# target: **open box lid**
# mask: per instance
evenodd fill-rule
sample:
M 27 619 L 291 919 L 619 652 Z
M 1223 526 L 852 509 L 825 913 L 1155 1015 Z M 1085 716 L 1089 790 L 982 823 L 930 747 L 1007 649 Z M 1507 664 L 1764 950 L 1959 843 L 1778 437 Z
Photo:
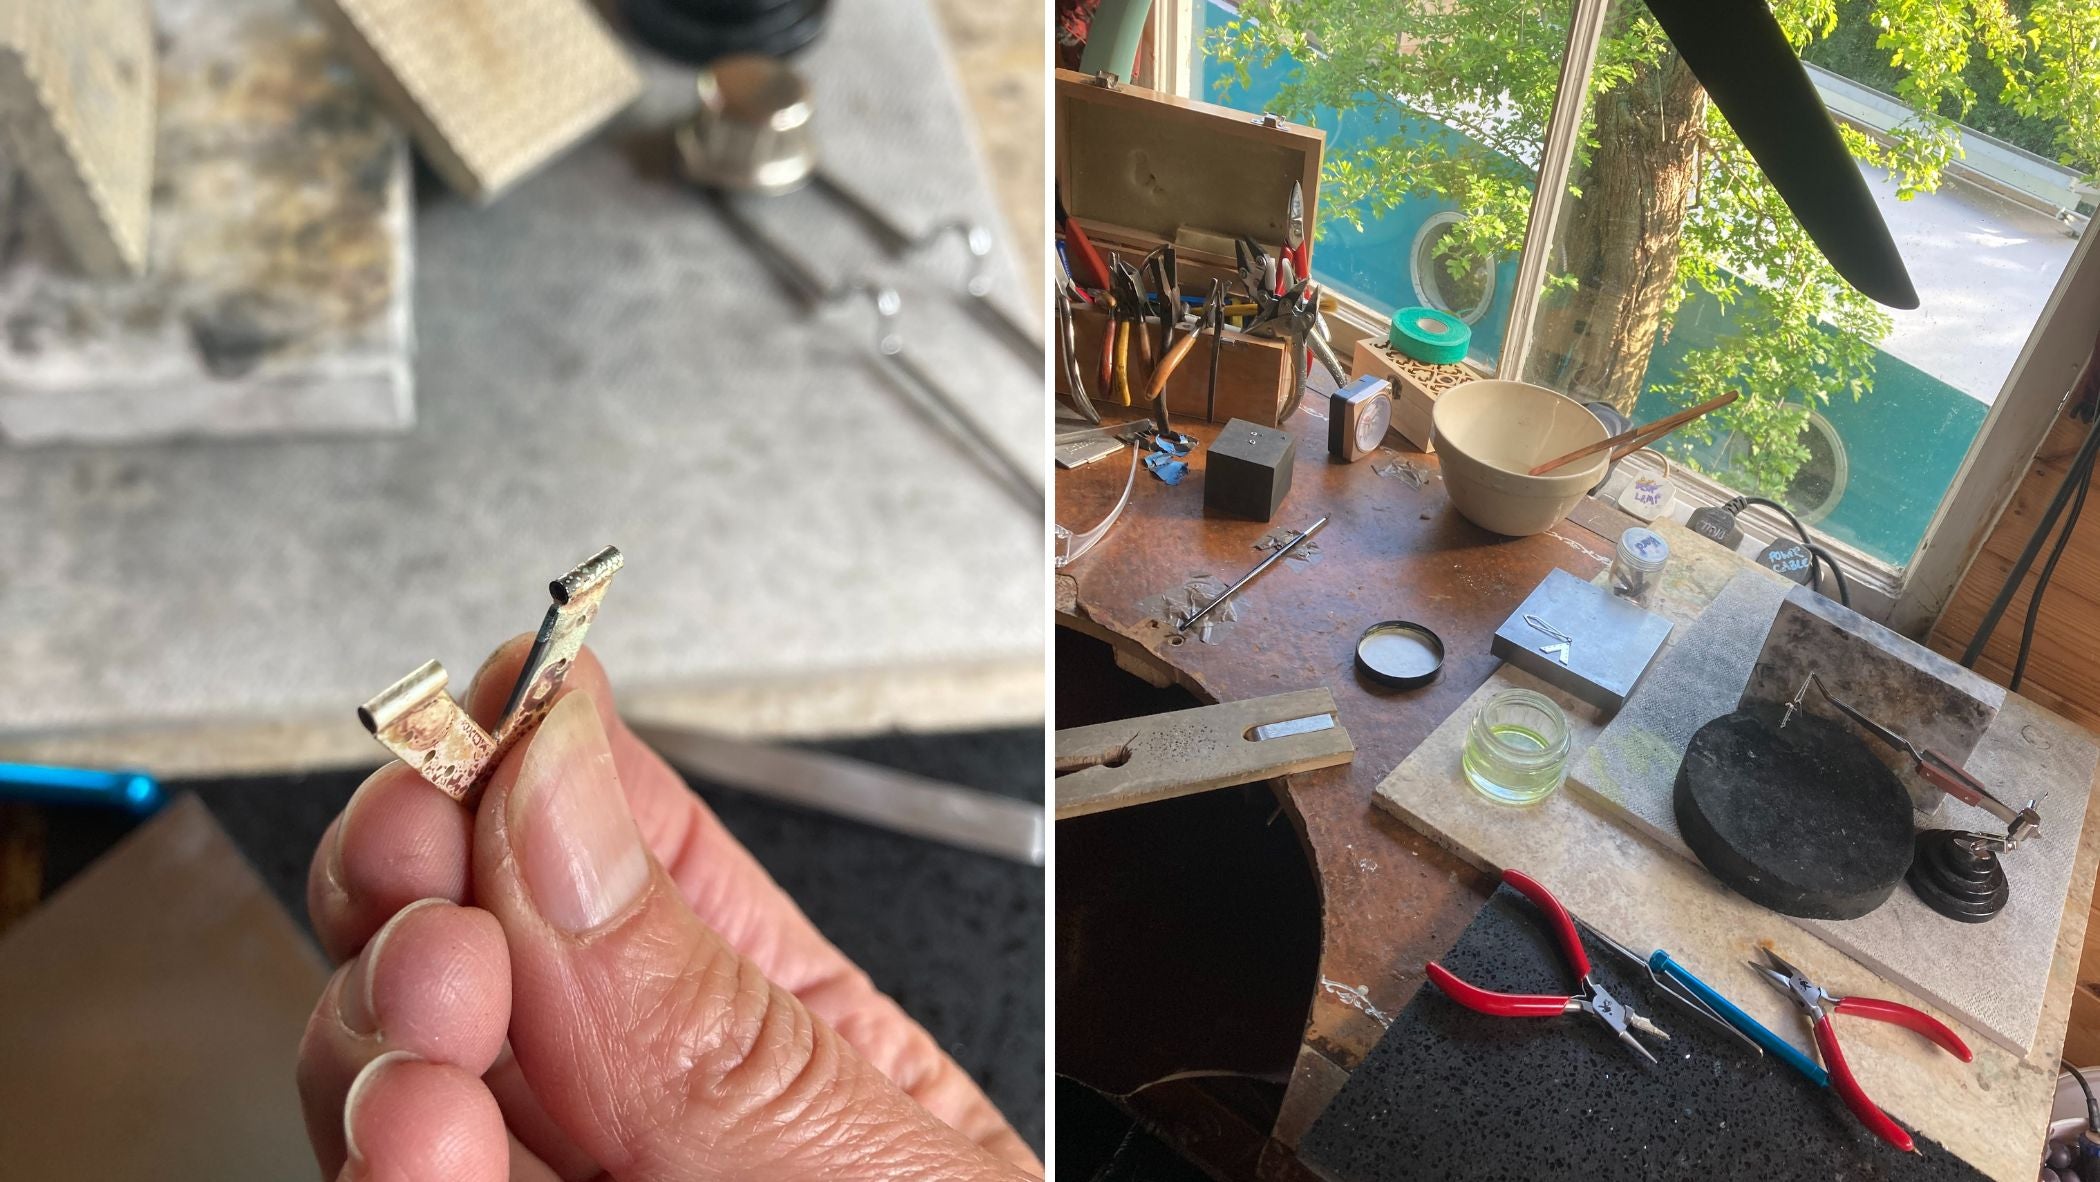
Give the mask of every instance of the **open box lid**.
M 1055 168 L 1065 209 L 1091 234 L 1132 242 L 1174 242 L 1178 251 L 1230 266 L 1235 238 L 1249 236 L 1273 253 L 1282 243 L 1292 180 L 1302 184 L 1307 236 L 1315 225 L 1324 134 L 1321 130 L 1121 83 L 1110 86 L 1091 76 L 1061 69 L 1056 76 Z

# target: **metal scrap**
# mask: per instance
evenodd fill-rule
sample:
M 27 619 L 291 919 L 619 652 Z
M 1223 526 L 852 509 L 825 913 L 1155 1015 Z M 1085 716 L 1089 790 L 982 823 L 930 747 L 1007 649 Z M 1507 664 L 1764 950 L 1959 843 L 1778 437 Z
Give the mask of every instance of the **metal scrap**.
M 448 676 L 439 661 L 430 660 L 359 708 L 358 719 L 382 744 L 445 793 L 471 806 L 502 755 L 546 714 L 575 659 L 612 578 L 625 562 L 617 548 L 607 546 L 550 585 L 551 605 L 536 636 L 493 735 L 483 730 L 445 690 Z
M 1216 601 L 1229 589 L 1224 579 L 1208 573 L 1192 574 L 1180 587 L 1142 599 L 1136 607 L 1143 619 L 1162 621 L 1168 633 L 1174 633 L 1177 625 Z M 1236 605 L 1230 600 L 1220 604 L 1203 619 L 1197 629 L 1186 634 L 1204 643 L 1213 644 L 1222 642 L 1237 619 Z
M 1427 482 L 1430 475 L 1428 468 L 1411 461 L 1395 456 L 1389 460 L 1374 463 L 1373 470 L 1379 474 L 1401 480 L 1415 488 L 1422 488 Z
M 1254 549 L 1263 552 L 1271 552 L 1288 547 L 1300 538 L 1300 531 L 1280 526 L 1272 529 L 1255 542 Z M 1323 557 L 1318 543 L 1309 539 L 1287 551 L 1286 560 L 1305 568 L 1317 564 Z

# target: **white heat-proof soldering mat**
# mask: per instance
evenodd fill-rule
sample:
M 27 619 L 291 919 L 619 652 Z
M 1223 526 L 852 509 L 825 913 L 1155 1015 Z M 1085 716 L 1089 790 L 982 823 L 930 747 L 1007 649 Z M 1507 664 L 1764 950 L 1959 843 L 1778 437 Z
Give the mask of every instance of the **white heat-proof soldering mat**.
M 354 707 L 428 658 L 443 661 L 460 687 L 496 643 L 538 624 L 549 580 L 608 542 L 628 558 L 589 637 L 634 717 L 768 735 L 1023 723 L 1041 718 L 1047 615 L 1043 512 L 1017 504 L 867 361 L 872 326 L 858 309 L 806 316 L 761 261 L 672 171 L 669 131 L 694 105 L 693 73 L 634 48 L 648 87 L 610 126 L 483 209 L 425 180 L 417 187 L 415 293 L 417 424 L 407 435 L 358 439 L 179 443 L 120 448 L 58 447 L 5 456 L 0 484 L 0 751 L 107 763 L 147 757 L 164 772 L 382 757 L 355 720 Z M 1000 226 L 952 69 L 922 0 L 835 5 L 829 30 L 796 64 L 811 79 L 826 166 L 915 227 L 953 216 Z M 1006 351 L 953 295 L 963 262 L 953 241 L 923 259 L 889 260 L 849 214 L 809 190 L 753 206 L 753 214 L 835 275 L 872 268 L 899 288 L 908 354 L 964 398 L 988 446 L 1038 468 L 1047 449 L 1042 363 Z M 996 298 L 1039 323 L 1004 253 L 995 262 Z

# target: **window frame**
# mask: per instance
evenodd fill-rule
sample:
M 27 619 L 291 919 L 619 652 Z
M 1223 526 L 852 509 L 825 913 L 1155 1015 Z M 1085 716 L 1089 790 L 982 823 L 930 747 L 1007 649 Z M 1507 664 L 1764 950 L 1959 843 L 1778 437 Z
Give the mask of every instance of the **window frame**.
M 1809 526 L 1810 535 L 1837 558 L 1851 586 L 1854 608 L 1908 635 L 1922 637 L 1937 620 L 2010 502 L 2094 344 L 2094 326 L 2100 325 L 2100 266 L 2090 230 L 2082 236 L 1910 561 L 1902 566 L 1882 561 Z M 1576 137 L 1611 0 L 1572 0 L 1571 25 L 1558 92 L 1549 118 L 1527 230 L 1513 282 L 1512 304 L 1494 377 L 1521 373 L 1532 346 L 1537 308 L 1576 147 Z M 1169 93 L 1191 99 L 1196 74 L 1189 34 L 1198 0 L 1154 0 L 1149 18 L 1151 55 L 1145 72 Z M 1340 308 L 1329 316 L 1338 345 L 1384 333 L 1384 316 L 1335 292 Z M 1677 467 L 1671 475 L 1681 500 L 1692 507 L 1725 502 L 1739 493 L 1703 475 Z M 1742 552 L 1752 556 L 1788 528 L 1769 513 L 1744 514 Z

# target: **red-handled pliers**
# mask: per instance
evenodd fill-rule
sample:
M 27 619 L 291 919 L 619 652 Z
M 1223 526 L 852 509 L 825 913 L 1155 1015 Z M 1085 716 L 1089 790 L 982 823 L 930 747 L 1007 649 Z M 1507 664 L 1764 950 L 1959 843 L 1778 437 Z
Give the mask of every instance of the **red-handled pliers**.
M 1766 947 L 1767 965 L 1749 962 L 1762 978 L 1795 1001 L 1810 1020 L 1814 1037 L 1834 1088 L 1854 1115 L 1880 1138 L 1903 1152 L 1916 1152 L 1913 1138 L 1872 1101 L 1852 1074 L 1840 1048 L 1831 1018 L 1837 1014 L 1847 1014 L 1899 1025 L 1922 1035 L 1966 1063 L 1973 1060 L 1972 1052 L 1952 1030 L 1933 1017 L 1904 1004 L 1878 999 L 1839 996 L 1829 993 L 1803 976 L 1800 971 Z
M 1579 1011 L 1589 1013 L 1604 1022 L 1621 1041 L 1653 1063 L 1656 1057 L 1632 1035 L 1629 1026 L 1667 1041 L 1668 1034 L 1620 1002 L 1592 979 L 1590 963 L 1572 918 L 1555 897 L 1539 882 L 1514 869 L 1504 871 L 1501 880 L 1520 892 L 1542 911 L 1566 958 L 1578 976 L 1579 993 L 1572 995 L 1517 995 L 1491 991 L 1466 983 L 1434 961 L 1426 965 L 1426 974 L 1449 998 L 1476 1012 L 1505 1017 L 1544 1017 Z

